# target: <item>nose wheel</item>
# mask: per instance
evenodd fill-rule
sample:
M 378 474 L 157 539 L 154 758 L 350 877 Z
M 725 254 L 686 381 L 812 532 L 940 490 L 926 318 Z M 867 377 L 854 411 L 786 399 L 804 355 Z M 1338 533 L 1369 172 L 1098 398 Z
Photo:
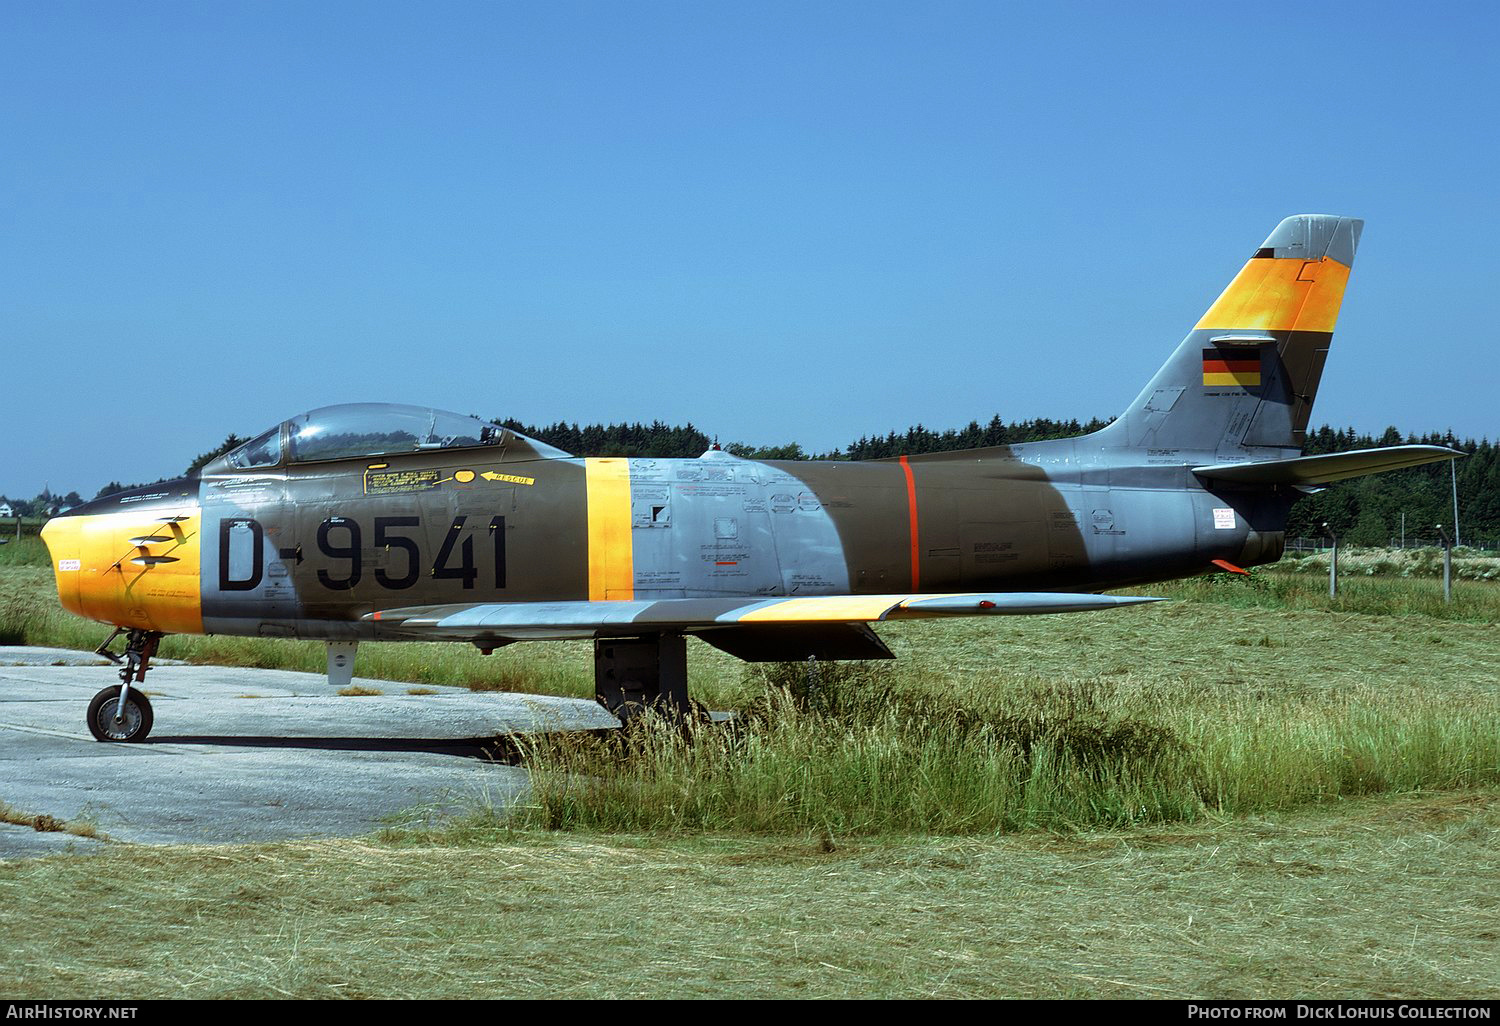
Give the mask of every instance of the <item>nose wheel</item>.
M 109 651 L 110 644 L 122 630 L 118 630 L 96 651 L 117 663 L 123 663 L 119 672 L 121 684 L 103 689 L 91 700 L 87 714 L 88 727 L 95 739 L 102 742 L 141 742 L 148 736 L 154 721 L 153 709 L 144 692 L 131 687 L 132 683 L 142 683 L 162 636 L 160 632 L 136 629 L 127 631 L 127 645 L 122 659 Z
M 88 707 L 87 720 L 89 728 L 95 739 L 102 742 L 141 742 L 148 736 L 154 721 L 153 709 L 145 694 L 139 691 L 129 691 L 122 702 L 121 698 L 122 686 L 116 685 L 104 689 L 94 696 Z

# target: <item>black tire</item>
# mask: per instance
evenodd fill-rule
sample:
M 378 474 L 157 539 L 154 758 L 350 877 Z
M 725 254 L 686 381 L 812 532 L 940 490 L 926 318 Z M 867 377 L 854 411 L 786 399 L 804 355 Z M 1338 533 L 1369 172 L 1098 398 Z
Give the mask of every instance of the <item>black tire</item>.
M 129 693 L 122 722 L 116 723 L 115 717 L 121 686 L 117 685 L 102 690 L 94 696 L 88 707 L 87 720 L 90 731 L 96 740 L 103 742 L 141 742 L 150 734 L 154 721 L 152 706 L 144 693 L 132 688 Z

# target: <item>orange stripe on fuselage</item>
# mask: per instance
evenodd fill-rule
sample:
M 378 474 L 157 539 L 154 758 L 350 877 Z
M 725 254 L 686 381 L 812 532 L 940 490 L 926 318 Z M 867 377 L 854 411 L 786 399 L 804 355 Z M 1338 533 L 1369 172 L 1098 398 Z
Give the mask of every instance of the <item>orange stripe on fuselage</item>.
M 1297 258 L 1256 258 L 1249 261 L 1195 326 L 1197 330 L 1248 329 L 1267 331 L 1314 331 L 1331 333 L 1334 329 L 1350 271 L 1349 267 L 1331 258 L 1310 261 Z
M 589 601 L 632 600 L 634 578 L 631 515 L 630 463 L 625 459 L 585 458 L 588 547 Z
M 918 535 L 918 524 L 917 503 L 913 472 L 906 455 L 902 455 L 899 460 L 905 476 L 908 504 L 911 569 L 911 590 L 918 591 L 920 584 L 920 569 Z

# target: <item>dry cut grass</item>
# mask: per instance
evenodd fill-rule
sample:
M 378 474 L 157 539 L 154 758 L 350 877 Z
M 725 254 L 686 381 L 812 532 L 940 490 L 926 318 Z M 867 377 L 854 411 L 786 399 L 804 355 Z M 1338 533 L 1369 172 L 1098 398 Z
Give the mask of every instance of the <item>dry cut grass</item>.
M 10 998 L 293 997 L 1181 997 L 1468 998 L 1492 996 L 1500 986 L 1500 791 L 1351 801 L 1313 813 L 1146 830 L 956 839 L 899 839 L 585 836 L 495 830 L 489 833 L 397 832 L 379 843 L 336 841 L 227 848 L 113 848 L 101 855 L 0 863 L 0 969 Z
M 50 833 L 65 833 L 75 836 L 104 841 L 113 840 L 108 835 L 98 829 L 96 824 L 86 817 L 72 820 L 61 820 L 49 814 L 39 814 L 21 810 L 4 801 L 0 801 L 0 823 L 30 828 L 39 832 Z

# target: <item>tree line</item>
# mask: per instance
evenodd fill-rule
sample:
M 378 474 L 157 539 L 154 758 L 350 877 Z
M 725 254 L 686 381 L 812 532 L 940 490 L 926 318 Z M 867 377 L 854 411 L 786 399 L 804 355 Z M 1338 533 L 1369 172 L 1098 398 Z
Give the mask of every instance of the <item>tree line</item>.
M 45 487 L 37 496 L 27 499 L 12 499 L 0 494 L 0 506 L 10 506 L 12 515 L 27 518 L 50 516 L 60 511 L 80 504 L 84 501 L 76 490 L 65 493 L 54 493 Z
M 1432 538 L 1436 523 L 1452 528 L 1451 467 L 1444 462 L 1338 483 L 1298 501 L 1290 513 L 1288 536 L 1318 537 L 1324 523 L 1351 545 L 1383 545 L 1401 534 L 1403 513 L 1407 537 Z M 1047 418 L 1007 422 L 997 415 L 985 424 L 973 421 L 963 428 L 935 431 L 920 424 L 884 435 L 863 436 L 830 453 L 807 452 L 796 441 L 766 447 L 731 441 L 722 445 L 727 452 L 748 458 L 792 460 L 864 460 L 1039 441 L 1085 434 L 1106 426 L 1108 420 L 1055 420 Z M 1459 439 L 1451 433 L 1404 436 L 1392 426 L 1378 437 L 1325 425 L 1308 432 L 1304 452 L 1309 455 L 1411 443 L 1449 446 L 1469 454 L 1456 465 L 1460 518 L 1465 541 L 1500 539 L 1500 445 L 1485 440 Z M 530 425 L 506 418 L 495 422 L 581 457 L 694 458 L 716 443 L 693 424 L 672 425 L 662 422 L 583 425 L 561 421 L 547 425 Z M 83 501 L 77 493 L 56 494 L 46 490 L 32 499 L 0 499 L 21 516 L 41 516 Z M 245 438 L 231 432 L 222 443 L 197 456 L 184 471 L 193 474 L 207 462 L 245 442 Z M 100 496 L 136 486 L 113 481 L 98 492 Z
M 1453 514 L 1450 467 L 1447 461 L 1338 483 L 1298 501 L 1291 511 L 1287 530 L 1290 537 L 1319 537 L 1324 523 L 1350 545 L 1384 545 L 1401 535 L 1403 513 L 1407 537 L 1434 538 L 1437 523 L 1452 530 Z M 919 424 L 904 431 L 860 438 L 831 453 L 807 453 L 796 443 L 761 448 L 731 441 L 722 447 L 735 455 L 760 459 L 865 460 L 1040 441 L 1087 434 L 1107 426 L 1110 420 L 1094 418 L 1087 421 L 1041 418 L 1006 423 L 997 413 L 986 425 L 973 420 L 964 428 L 936 431 Z M 1487 440 L 1461 439 L 1450 433 L 1403 436 L 1394 426 L 1375 436 L 1324 425 L 1308 432 L 1303 453 L 1311 455 L 1402 444 L 1442 445 L 1468 453 L 1456 466 L 1461 529 L 1465 539 L 1500 540 L 1500 446 Z M 538 426 L 507 419 L 505 426 L 579 456 L 693 458 L 713 444 L 707 435 L 690 424 L 678 428 L 661 422 L 580 426 L 563 422 Z
M 1110 421 L 1095 418 L 1089 421 L 1039 419 L 1007 423 L 996 414 L 985 426 L 974 420 L 964 428 L 937 432 L 919 424 L 904 431 L 861 438 L 829 453 L 807 452 L 797 442 L 768 446 L 755 446 L 740 442 L 726 442 L 721 448 L 744 458 L 799 460 L 867 460 L 1037 441 L 1078 435 L 1104 428 Z M 680 428 L 660 422 L 580 425 L 561 422 L 549 425 L 528 425 L 515 420 L 501 420 L 502 425 L 578 456 L 694 458 L 716 443 L 690 423 Z

